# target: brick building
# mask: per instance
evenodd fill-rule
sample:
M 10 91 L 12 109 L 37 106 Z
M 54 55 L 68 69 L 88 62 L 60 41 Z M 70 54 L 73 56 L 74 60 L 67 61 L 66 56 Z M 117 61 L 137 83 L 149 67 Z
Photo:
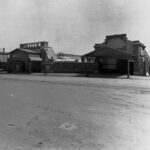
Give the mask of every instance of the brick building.
M 116 35 L 112 35 L 106 36 L 106 37 L 103 43 L 99 44 L 95 44 L 94 48 L 95 50 L 82 56 L 82 61 L 86 61 L 90 62 L 91 61 L 95 62 L 96 61 L 99 65 L 99 69 L 98 71 L 102 73 L 105 72 L 109 72 L 125 74 L 128 73 L 136 75 L 145 75 L 149 74 L 150 66 L 150 58 L 146 50 L 144 49 L 146 48 L 144 44 L 143 44 L 139 41 L 134 41 L 128 40 L 126 34 L 120 34 Z

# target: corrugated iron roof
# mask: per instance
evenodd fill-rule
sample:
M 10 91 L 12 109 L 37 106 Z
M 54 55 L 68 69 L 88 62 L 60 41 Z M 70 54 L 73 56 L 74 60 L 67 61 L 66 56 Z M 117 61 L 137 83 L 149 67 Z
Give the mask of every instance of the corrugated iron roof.
M 32 61 L 42 61 L 42 58 L 39 56 L 34 57 L 36 56 L 30 56 L 29 54 L 29 59 Z
M 24 52 L 29 53 L 39 54 L 40 53 L 33 50 L 20 48 L 18 48 L 10 52 L 11 53 L 16 50 L 19 50 Z
M 46 51 L 48 59 L 52 59 L 52 57 L 55 61 L 57 59 L 56 55 L 52 47 L 48 47 L 47 51 Z
M 118 49 L 114 49 L 109 47 L 102 47 L 101 49 L 92 51 L 93 52 L 88 53 L 82 56 L 85 57 L 110 57 L 114 58 L 127 59 L 133 59 L 137 58 L 137 57 L 128 52 Z

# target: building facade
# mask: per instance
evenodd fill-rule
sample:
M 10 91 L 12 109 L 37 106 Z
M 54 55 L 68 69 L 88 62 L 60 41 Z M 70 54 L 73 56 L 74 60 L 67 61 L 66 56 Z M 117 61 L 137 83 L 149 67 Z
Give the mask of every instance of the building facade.
M 10 56 L 8 60 L 8 72 L 25 72 L 29 73 L 34 72 L 41 72 L 43 62 L 50 62 L 52 60 L 54 61 L 56 58 L 56 56 L 52 48 L 48 46 L 48 42 L 43 41 L 41 42 L 30 43 L 20 44 L 20 48 L 18 48 L 10 52 Z
M 139 41 L 134 41 L 128 40 L 126 34 L 120 34 L 116 35 L 112 35 L 106 36 L 106 37 L 103 43 L 99 44 L 95 44 L 94 47 L 95 50 L 82 56 L 82 61 L 86 61 L 84 60 L 91 61 L 97 61 L 95 62 L 99 63 L 99 69 L 98 71 L 102 73 L 105 72 L 121 73 L 124 74 L 128 72 L 131 74 L 138 75 L 148 75 L 150 70 L 150 59 L 148 54 L 145 48 L 146 48 L 144 44 L 143 44 Z
M 0 51 L 0 70 L 2 71 L 6 71 L 7 69 L 7 62 L 9 57 L 9 53 L 5 52 L 5 48 L 1 48 Z

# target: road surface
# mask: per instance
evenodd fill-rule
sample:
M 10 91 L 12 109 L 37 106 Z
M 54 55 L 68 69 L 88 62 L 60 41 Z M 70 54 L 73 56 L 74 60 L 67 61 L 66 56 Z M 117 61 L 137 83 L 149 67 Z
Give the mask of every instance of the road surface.
M 89 78 L 44 76 L 24 75 L 0 75 L 0 149 L 5 150 L 35 150 L 39 149 L 46 150 L 134 150 L 132 149 L 141 150 L 150 150 L 150 79 L 121 79 Z

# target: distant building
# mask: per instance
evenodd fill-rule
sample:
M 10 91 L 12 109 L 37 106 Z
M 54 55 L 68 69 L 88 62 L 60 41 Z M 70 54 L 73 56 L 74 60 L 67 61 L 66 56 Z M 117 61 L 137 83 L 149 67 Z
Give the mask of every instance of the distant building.
M 79 55 L 72 54 L 68 54 L 60 52 L 60 53 L 57 54 L 57 60 L 55 61 L 68 62 L 81 62 L 81 56 Z
M 126 34 L 120 34 L 116 35 L 112 35 L 106 36 L 105 40 L 103 43 L 99 44 L 95 44 L 94 48 L 95 50 L 82 56 L 82 61 L 95 62 L 97 62 L 99 65 L 99 69 L 98 71 L 102 73 L 105 72 L 125 73 L 130 72 L 130 74 L 139 75 L 146 75 L 149 73 L 150 69 L 150 58 L 146 50 L 145 49 L 145 45 L 143 44 L 139 41 L 132 41 L 127 39 Z M 130 70 L 127 69 L 129 68 Z
M 47 61 L 52 59 L 56 60 L 57 58 L 55 54 L 55 52 L 54 52 L 52 47 L 49 47 L 48 42 L 44 41 L 40 42 L 38 42 L 30 43 L 20 44 L 20 48 L 25 49 L 29 49 L 39 53 L 41 56 L 43 60 L 47 60 Z
M 0 51 L 0 62 L 7 62 L 8 56 L 9 58 L 9 53 L 7 53 L 5 52 L 5 48 L 1 48 Z
M 10 52 L 10 57 L 8 61 L 8 71 L 11 72 L 29 72 L 27 73 L 36 72 L 40 72 L 41 70 L 42 63 L 45 62 L 55 61 L 56 60 L 56 56 L 52 48 L 48 46 L 48 42 L 43 41 L 41 42 L 30 43 L 20 44 L 20 48 L 18 48 Z
M 7 62 L 9 57 L 9 53 L 7 53 L 5 52 L 5 48 L 0 48 L 0 70 L 7 70 Z

